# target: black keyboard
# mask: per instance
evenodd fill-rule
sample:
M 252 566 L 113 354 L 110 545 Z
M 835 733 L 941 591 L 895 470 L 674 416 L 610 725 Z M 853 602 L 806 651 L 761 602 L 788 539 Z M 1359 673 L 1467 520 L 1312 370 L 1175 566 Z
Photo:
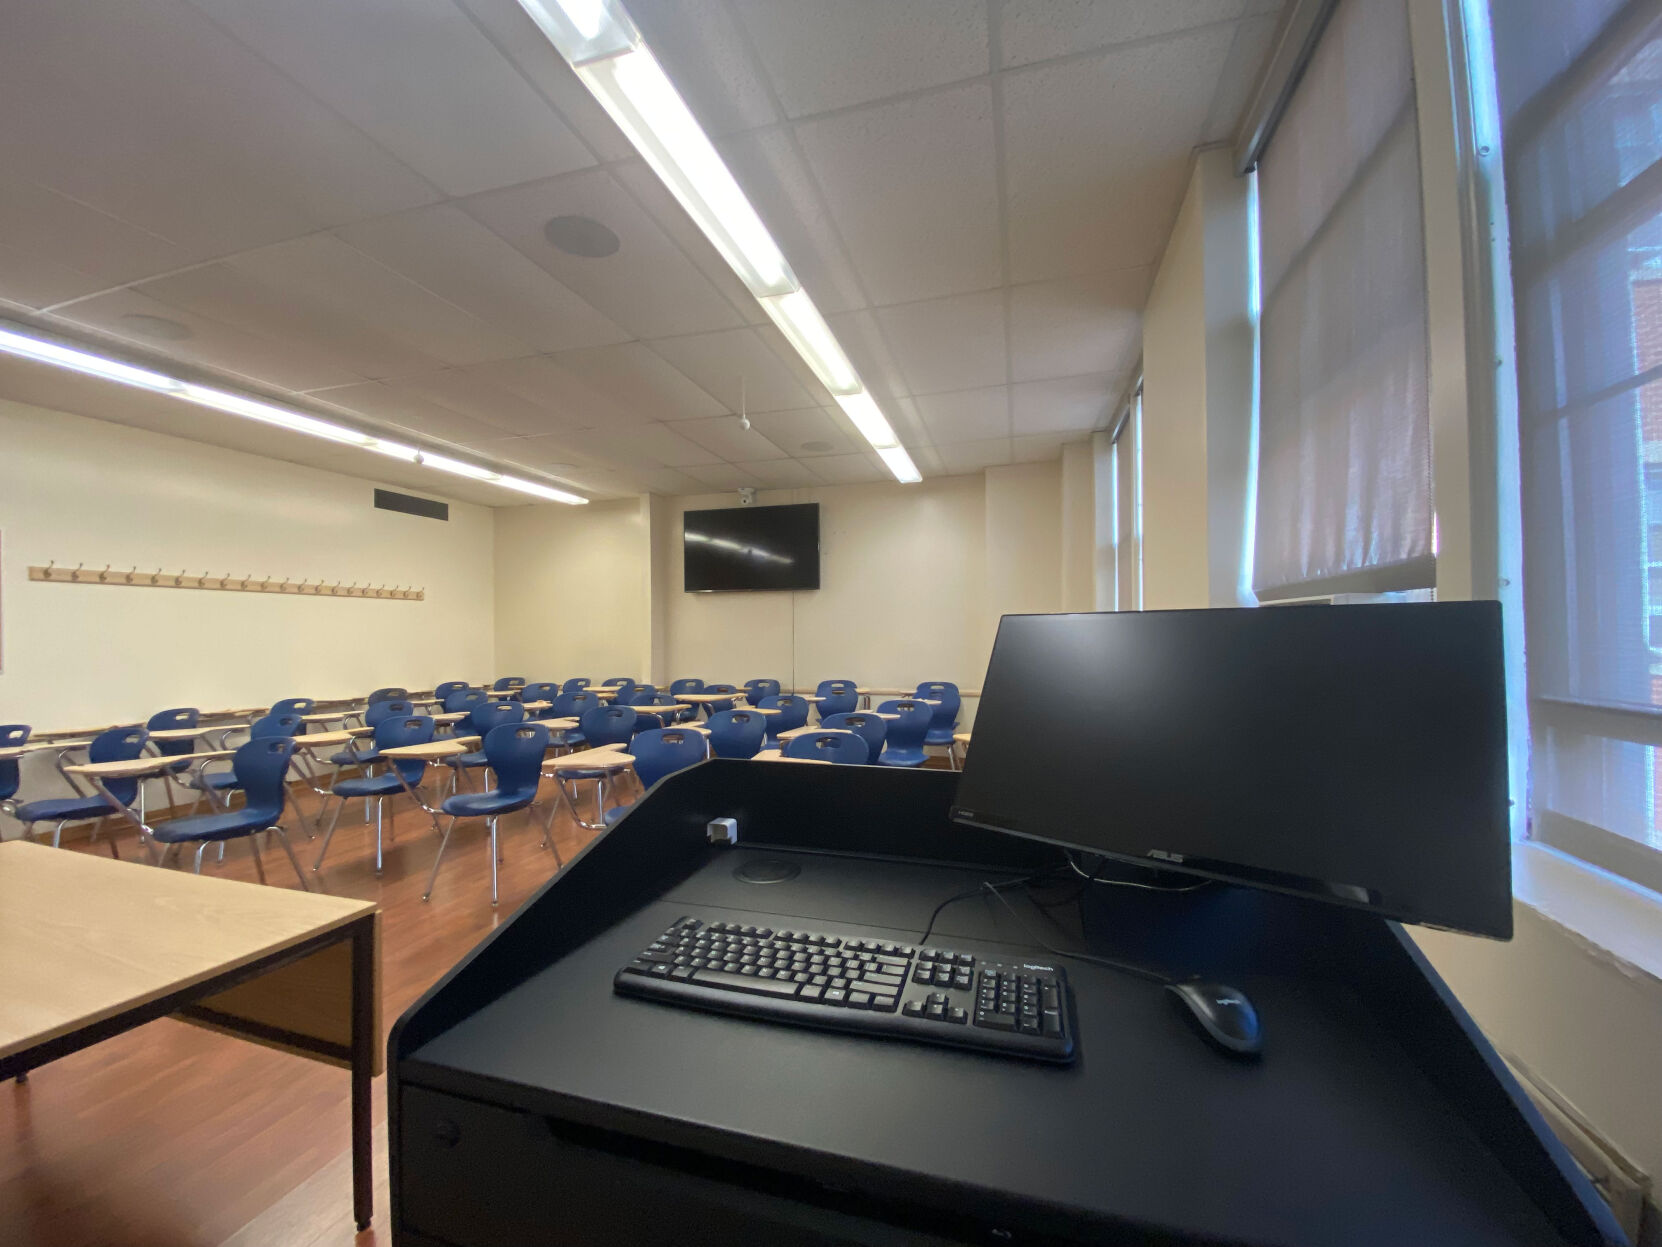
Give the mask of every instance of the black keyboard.
M 1074 1029 L 1064 970 L 1054 965 L 991 962 L 963 952 L 728 923 L 707 924 L 685 916 L 614 976 L 614 989 L 619 993 L 747 1017 L 963 1047 L 1000 1055 L 1064 1062 L 1074 1060 Z

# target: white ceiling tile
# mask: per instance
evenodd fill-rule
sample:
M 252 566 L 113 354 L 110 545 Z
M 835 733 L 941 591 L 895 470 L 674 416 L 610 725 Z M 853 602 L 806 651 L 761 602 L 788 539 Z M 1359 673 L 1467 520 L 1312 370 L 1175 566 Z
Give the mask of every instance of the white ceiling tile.
M 431 400 L 409 386 L 374 382 L 316 390 L 307 396 L 325 404 L 432 437 L 463 445 L 489 443 L 507 438 L 508 431 L 497 425 L 465 415 Z
M 1241 16 L 1244 0 L 1007 0 L 999 6 L 1002 64 L 1007 68 L 1129 41 L 1148 39 Z
M 597 157 L 604 162 L 630 158 L 633 148 L 549 41 L 516 0 L 457 0 L 501 54 L 508 58 L 541 95 L 548 100 Z
M 619 439 L 624 439 L 632 450 L 644 455 L 652 465 L 675 468 L 719 462 L 723 457 L 681 434 L 686 427 L 685 422 L 674 425 L 656 423 L 618 428 L 612 431 Z
M 913 400 L 931 439 L 938 446 L 997 438 L 1009 438 L 1011 431 L 1010 396 L 1006 386 L 920 396 Z
M 1007 379 L 1004 297 L 1000 289 L 875 309 L 873 313 L 914 395 L 1003 384 Z
M 328 234 L 319 234 L 244 253 L 228 261 L 233 267 L 261 282 L 268 290 L 303 304 L 317 305 L 376 328 L 394 340 L 445 364 L 462 364 L 524 355 L 529 345 L 434 294 L 380 262 Z
M 742 401 L 749 412 L 788 410 L 809 406 L 814 400 L 796 378 L 794 372 L 764 340 L 759 330 L 741 329 L 661 339 L 648 344 L 652 350 L 732 412 L 739 412 Z
M 448 203 L 340 228 L 335 235 L 433 293 L 538 350 L 549 351 L 621 342 L 632 337 L 567 287 L 462 210 Z
M 190 0 L 240 39 L 449 195 L 458 196 L 571 171 L 595 163 L 587 148 L 547 103 L 450 0 L 363 0 L 323 5 L 271 3 L 267 0 Z
M 865 386 L 877 396 L 880 403 L 891 395 L 905 394 L 909 388 L 870 311 L 861 310 L 825 316 L 827 324 L 853 364 Z
M 517 361 L 494 361 L 488 364 L 459 369 L 443 369 L 391 382 L 395 392 L 415 394 L 460 414 L 511 433 L 528 436 L 566 432 L 585 426 L 581 413 L 567 409 L 557 402 L 538 402 L 519 393 L 514 387 L 501 383 L 502 372 Z
M 761 482 L 749 472 L 731 463 L 693 466 L 684 469 L 685 473 L 708 487 L 721 490 L 761 486 Z
M 1250 93 L 1269 54 L 1279 22 L 1278 13 L 1270 12 L 1240 22 L 1223 70 L 1218 81 L 1202 136 L 1204 142 L 1225 142 L 1234 138 Z
M 246 272 L 223 263 L 213 263 L 141 284 L 136 289 L 158 300 L 255 335 L 297 345 L 317 358 L 335 361 L 355 375 L 366 378 L 381 378 L 425 371 L 437 362 L 358 319 L 317 303 L 294 298 L 273 289 Z
M 378 214 L 406 209 L 438 198 L 434 187 L 201 14 L 178 0 L 56 0 L 8 7 L 0 60 L 0 166 L 166 239 L 200 260 Z
M 992 466 L 1003 466 L 1012 462 L 1011 438 L 1007 436 L 981 440 L 939 445 L 936 450 L 948 474 L 966 474 L 976 472 Z
M 716 3 L 689 4 L 684 0 L 629 0 L 628 11 L 705 132 L 714 137 L 771 124 L 781 119 L 773 106 L 767 84 L 743 48 L 743 41 L 726 6 Z
M 620 326 L 639 337 L 661 337 L 742 324 L 734 308 L 607 171 L 591 171 L 479 195 L 462 202 L 466 210 Z M 544 236 L 544 227 L 552 217 L 579 214 L 599 221 L 619 236 L 620 248 L 610 256 L 591 258 L 568 255 L 554 248 Z
M 742 462 L 733 466 L 754 476 L 764 488 L 794 488 L 822 484 L 821 480 L 802 463 L 792 459 L 780 459 L 762 462 Z
M 638 421 L 677 421 L 715 415 L 724 411 L 722 403 L 697 386 L 642 342 L 629 343 L 562 352 L 549 357 L 554 363 L 596 395 Z
M 823 200 L 787 129 L 773 128 L 730 137 L 717 144 L 723 158 L 789 262 L 800 283 L 809 291 L 823 315 L 865 306 L 866 300 Z
M 1156 263 L 1169 233 L 1184 187 L 1192 149 L 1199 140 L 1211 97 L 1232 41 L 1233 26 L 1222 25 L 1167 39 L 1006 74 L 1004 80 L 1006 188 L 1010 244 L 1010 281 L 1022 282 L 1063 277 L 1091 271 Z
M 870 297 L 876 304 L 895 303 L 993 287 L 1001 282 L 999 218 L 996 187 L 991 88 L 984 82 L 798 124 L 797 134 Z
M 352 383 L 360 376 L 344 365 L 338 352 L 319 349 L 309 342 L 254 334 L 149 296 L 137 289 L 121 289 L 72 303 L 51 316 L 78 329 L 87 328 L 172 359 L 257 381 L 267 386 L 298 391 Z M 160 339 L 154 330 L 171 321 L 189 336 Z
M 754 429 L 783 451 L 796 458 L 808 458 L 825 454 L 847 454 L 857 452 L 864 443 L 844 418 L 819 407 L 800 410 L 757 414 L 751 417 Z
M 834 484 L 850 484 L 892 480 L 892 475 L 872 453 L 857 453 L 855 454 L 823 456 L 804 461 L 823 482 Z
M 186 265 L 194 257 L 170 241 L 19 177 L 0 177 L 0 248 L 0 293 L 30 306 L 43 307 Z
M 738 417 L 729 415 L 710 419 L 679 422 L 675 427 L 677 431 L 730 462 L 771 460 L 786 457 L 787 452 L 753 429 L 747 430 L 742 427 Z
M 1022 381 L 1106 371 L 1115 372 L 1133 366 L 1141 346 L 1141 314 L 1152 279 L 1152 265 L 1054 281 L 1018 285 L 1010 291 L 1011 348 L 1013 380 Z
M 705 483 L 677 469 L 661 468 L 642 471 L 637 474 L 644 491 L 664 496 L 685 496 L 706 492 L 708 487 Z
M 663 425 L 605 426 L 566 434 L 565 439 L 578 453 L 605 467 L 629 470 L 650 469 L 667 466 L 684 467 L 691 463 L 704 464 L 720 462 L 720 458 L 664 429 Z M 661 430 L 657 438 L 652 435 L 653 429 Z
M 504 402 L 516 401 L 521 405 L 523 418 L 515 422 L 529 424 L 533 417 L 558 421 L 562 428 L 583 429 L 612 424 L 639 424 L 650 419 L 604 395 L 554 361 L 554 357 L 541 355 L 470 366 L 464 373 L 490 394 L 500 394 Z
M 1094 374 L 1083 376 L 1020 383 L 1012 386 L 1013 434 L 1018 435 L 1086 432 L 1105 425 L 1111 405 L 1119 398 L 1124 378 L 1118 374 Z
M 934 477 L 948 474 L 944 463 L 935 447 L 924 444 L 907 446 L 908 452 L 919 472 L 925 477 Z
M 612 497 L 620 497 L 640 492 L 637 473 L 627 470 L 617 470 L 599 467 L 578 467 L 558 474 L 563 481 L 596 500 Z
M 981 0 L 841 0 L 736 0 L 736 9 L 790 117 L 798 117 L 937 86 L 987 73 L 989 67 L 986 7 Z
M 1063 445 L 1084 440 L 1076 433 L 1020 435 L 1012 438 L 1012 462 L 1019 463 L 1050 461 L 1058 457 Z

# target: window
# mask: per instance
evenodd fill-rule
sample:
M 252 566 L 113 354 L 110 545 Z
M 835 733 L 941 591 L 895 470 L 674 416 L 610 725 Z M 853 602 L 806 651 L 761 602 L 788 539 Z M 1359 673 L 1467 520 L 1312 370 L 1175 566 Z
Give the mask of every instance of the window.
M 1662 773 L 1662 18 L 1653 2 L 1497 0 L 1490 8 L 1504 130 L 1516 324 L 1532 761 L 1531 836 L 1662 891 L 1662 818 L 1657 799 Z
M 1112 467 L 1114 571 L 1113 610 L 1142 610 L 1142 387 L 1139 381 L 1130 402 L 1122 414 L 1113 432 L 1110 453 Z

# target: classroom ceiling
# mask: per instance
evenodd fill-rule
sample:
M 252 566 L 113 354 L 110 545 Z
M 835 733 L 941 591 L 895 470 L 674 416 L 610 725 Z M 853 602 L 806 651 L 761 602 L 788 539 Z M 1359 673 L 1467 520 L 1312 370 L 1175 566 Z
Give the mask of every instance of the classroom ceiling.
M 9 8 L 0 68 L 0 316 L 192 368 L 270 395 L 574 484 L 591 497 L 887 480 L 882 465 L 514 0 L 58 0 Z M 1049 457 L 1105 423 L 1139 356 L 1141 309 L 1179 204 L 1192 148 L 1229 136 L 1272 38 L 1281 0 L 625 0 L 630 12 L 719 148 L 927 477 Z M 394 467 L 379 458 L 14 362 L 0 366 L 0 394 L 384 480 Z M 517 498 L 412 469 L 404 483 L 502 505 Z

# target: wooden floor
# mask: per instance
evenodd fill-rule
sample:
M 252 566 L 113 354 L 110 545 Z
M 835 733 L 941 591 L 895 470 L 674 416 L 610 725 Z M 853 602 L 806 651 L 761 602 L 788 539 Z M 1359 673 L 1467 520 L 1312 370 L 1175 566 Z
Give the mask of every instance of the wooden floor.
M 8 1247 L 219 1247 L 234 1238 L 237 1247 L 388 1243 L 384 1150 L 385 1080 L 377 1078 L 374 1099 L 379 1157 L 374 1228 L 354 1239 L 349 1212 L 347 1073 L 164 1019 L 36 1070 L 26 1085 L 0 1084 L 0 1241 Z M 500 908 L 490 908 L 488 854 L 483 823 L 461 823 L 451 842 L 431 903 L 419 901 L 438 843 L 426 816 L 401 799 L 382 878 L 373 873 L 373 830 L 361 823 L 361 803 L 347 810 L 319 879 L 331 894 L 377 900 L 383 906 L 383 1021 L 387 1030 L 413 1000 L 554 873 L 554 858 L 539 845 L 542 829 L 519 814 L 504 818 Z M 563 807 L 555 825 L 555 841 L 567 859 L 594 834 L 575 825 Z M 245 845 L 231 844 L 224 866 L 205 865 L 204 871 L 252 881 L 253 866 Z M 279 851 L 267 851 L 264 861 L 272 884 L 294 887 L 293 873 Z M 295 844 L 308 874 L 318 846 L 301 838 Z M 137 852 L 129 836 L 121 842 L 126 858 Z M 304 812 L 315 813 L 315 797 L 307 795 Z M 82 844 L 62 851 L 106 851 Z

